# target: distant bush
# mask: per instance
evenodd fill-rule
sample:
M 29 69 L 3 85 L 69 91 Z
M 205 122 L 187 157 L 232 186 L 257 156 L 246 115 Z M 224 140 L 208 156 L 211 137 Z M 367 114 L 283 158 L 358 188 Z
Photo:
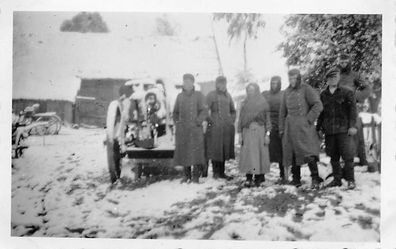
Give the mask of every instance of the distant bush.
M 161 17 L 156 18 L 155 33 L 159 35 L 166 36 L 173 36 L 177 35 L 177 24 L 171 22 L 167 16 L 168 15 L 164 15 Z
M 71 32 L 90 33 L 88 32 L 95 33 L 104 33 L 109 32 L 109 30 L 106 24 L 102 19 L 101 15 L 99 13 L 95 12 L 89 13 L 91 12 L 81 12 L 76 15 L 70 20 L 65 20 L 62 24 L 60 28 L 61 32 Z

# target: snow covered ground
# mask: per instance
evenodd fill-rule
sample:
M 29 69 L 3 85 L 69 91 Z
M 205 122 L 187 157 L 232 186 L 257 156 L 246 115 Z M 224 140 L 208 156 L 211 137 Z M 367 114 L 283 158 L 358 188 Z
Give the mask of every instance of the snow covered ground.
M 241 187 L 244 177 L 238 174 L 236 161 L 227 164 L 228 173 L 235 177 L 232 181 L 215 180 L 210 177 L 201 180 L 200 184 L 180 184 L 180 172 L 170 172 L 166 175 L 157 175 L 138 182 L 132 182 L 131 162 L 125 162 L 122 174 L 122 181 L 110 189 L 105 150 L 103 145 L 104 131 L 99 129 L 84 129 L 74 130 L 63 127 L 58 136 L 30 137 L 27 142 L 30 146 L 25 152 L 22 158 L 13 160 L 12 181 L 12 236 L 21 236 L 136 238 L 186 239 L 284 240 L 339 241 L 380 241 L 380 175 L 376 173 L 368 173 L 366 167 L 355 167 L 357 189 L 350 191 L 344 187 L 313 191 L 308 188 L 310 181 L 308 167 L 303 167 L 303 187 L 299 189 L 291 186 L 282 186 L 273 184 L 277 179 L 278 171 L 274 164 L 266 178 L 265 187 L 247 189 Z M 324 176 L 330 172 L 330 168 L 322 165 L 319 172 Z M 328 162 L 328 158 L 322 157 L 322 162 Z

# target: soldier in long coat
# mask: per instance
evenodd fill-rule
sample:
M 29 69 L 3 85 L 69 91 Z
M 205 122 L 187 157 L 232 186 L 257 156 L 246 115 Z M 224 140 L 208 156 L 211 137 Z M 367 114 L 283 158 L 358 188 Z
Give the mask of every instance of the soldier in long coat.
M 285 166 L 292 165 L 292 171 L 293 179 L 292 184 L 296 186 L 301 186 L 301 178 L 300 173 L 302 164 L 308 163 L 309 168 L 311 172 L 312 184 L 312 188 L 319 188 L 322 179 L 319 177 L 317 163 L 319 156 L 320 148 L 320 144 L 314 123 L 320 114 L 323 108 L 319 95 L 311 86 L 301 82 L 301 76 L 300 71 L 296 69 L 291 69 L 288 74 L 290 85 L 285 91 L 281 105 L 279 127 L 279 132 L 282 136 L 283 152 L 283 162 Z
M 194 78 L 192 74 L 185 74 L 183 77 L 183 90 L 177 97 L 173 113 L 173 117 L 176 128 L 175 138 L 176 146 L 174 154 L 174 164 L 184 166 L 185 175 L 182 182 L 187 182 L 192 181 L 197 183 L 199 180 L 200 169 L 205 162 L 204 145 L 203 123 L 207 117 L 207 109 L 204 97 L 202 93 L 194 90 Z M 193 166 L 193 174 L 191 177 L 191 166 Z
M 270 114 L 271 124 L 272 128 L 270 134 L 270 142 L 269 146 L 270 160 L 272 162 L 278 163 L 280 172 L 280 179 L 278 182 L 282 184 L 286 182 L 285 172 L 282 161 L 282 142 L 279 133 L 279 114 L 282 97 L 283 95 L 283 91 L 281 91 L 281 80 L 280 76 L 273 76 L 270 81 L 270 90 L 262 93 L 264 97 L 268 103 L 270 108 Z
M 209 111 L 207 137 L 207 153 L 208 159 L 212 161 L 213 171 L 213 178 L 224 178 L 228 180 L 232 178 L 225 174 L 225 161 L 235 158 L 234 146 L 235 130 L 234 124 L 236 116 L 236 112 L 233 100 L 231 96 L 227 91 L 226 84 L 227 86 L 227 79 L 222 76 L 216 77 L 216 89 L 207 95 L 206 101 Z

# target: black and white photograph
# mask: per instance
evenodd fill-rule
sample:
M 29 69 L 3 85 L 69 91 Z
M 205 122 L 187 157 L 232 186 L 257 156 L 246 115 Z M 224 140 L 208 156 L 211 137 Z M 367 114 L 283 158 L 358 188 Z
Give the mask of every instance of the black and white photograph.
M 85 7 L 73 10 L 18 9 L 12 11 L 12 26 L 9 93 L 10 104 L 7 140 L 9 164 L 2 163 L 2 168 L 9 168 L 9 224 L 5 224 L 11 238 L 36 238 L 190 240 L 370 243 L 380 246 L 384 226 L 382 214 L 382 193 L 392 189 L 383 186 L 383 170 L 395 163 L 381 160 L 385 139 L 391 139 L 383 128 L 387 102 L 382 100 L 383 85 L 392 83 L 384 76 L 383 62 L 387 45 L 383 44 L 386 15 L 377 11 L 359 13 L 351 9 L 338 12 L 302 11 L 285 13 L 258 11 L 120 11 L 90 9 Z M 385 126 L 395 130 L 395 124 Z

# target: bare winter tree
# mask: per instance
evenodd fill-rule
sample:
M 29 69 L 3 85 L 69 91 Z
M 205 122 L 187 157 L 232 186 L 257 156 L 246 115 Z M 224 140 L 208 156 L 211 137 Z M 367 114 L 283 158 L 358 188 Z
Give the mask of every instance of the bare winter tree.
M 164 36 L 173 36 L 177 35 L 177 25 L 171 22 L 166 14 L 165 14 L 161 17 L 156 18 L 155 23 L 156 21 L 155 29 L 155 33 Z
M 231 41 L 234 39 L 243 39 L 243 49 L 244 67 L 243 71 L 240 76 L 240 77 L 244 78 L 244 74 L 246 77 L 251 74 L 248 73 L 247 56 L 247 43 L 248 39 L 256 39 L 257 37 L 258 30 L 265 27 L 265 22 L 261 14 L 249 13 L 215 13 L 213 17 L 215 21 L 225 20 L 228 24 L 228 28 L 227 33 Z
M 77 32 L 86 33 L 90 32 L 93 33 L 104 33 L 109 32 L 109 30 L 106 24 L 102 19 L 101 15 L 97 12 L 81 12 L 76 15 L 70 20 L 65 20 L 62 24 L 60 28 L 61 32 Z

